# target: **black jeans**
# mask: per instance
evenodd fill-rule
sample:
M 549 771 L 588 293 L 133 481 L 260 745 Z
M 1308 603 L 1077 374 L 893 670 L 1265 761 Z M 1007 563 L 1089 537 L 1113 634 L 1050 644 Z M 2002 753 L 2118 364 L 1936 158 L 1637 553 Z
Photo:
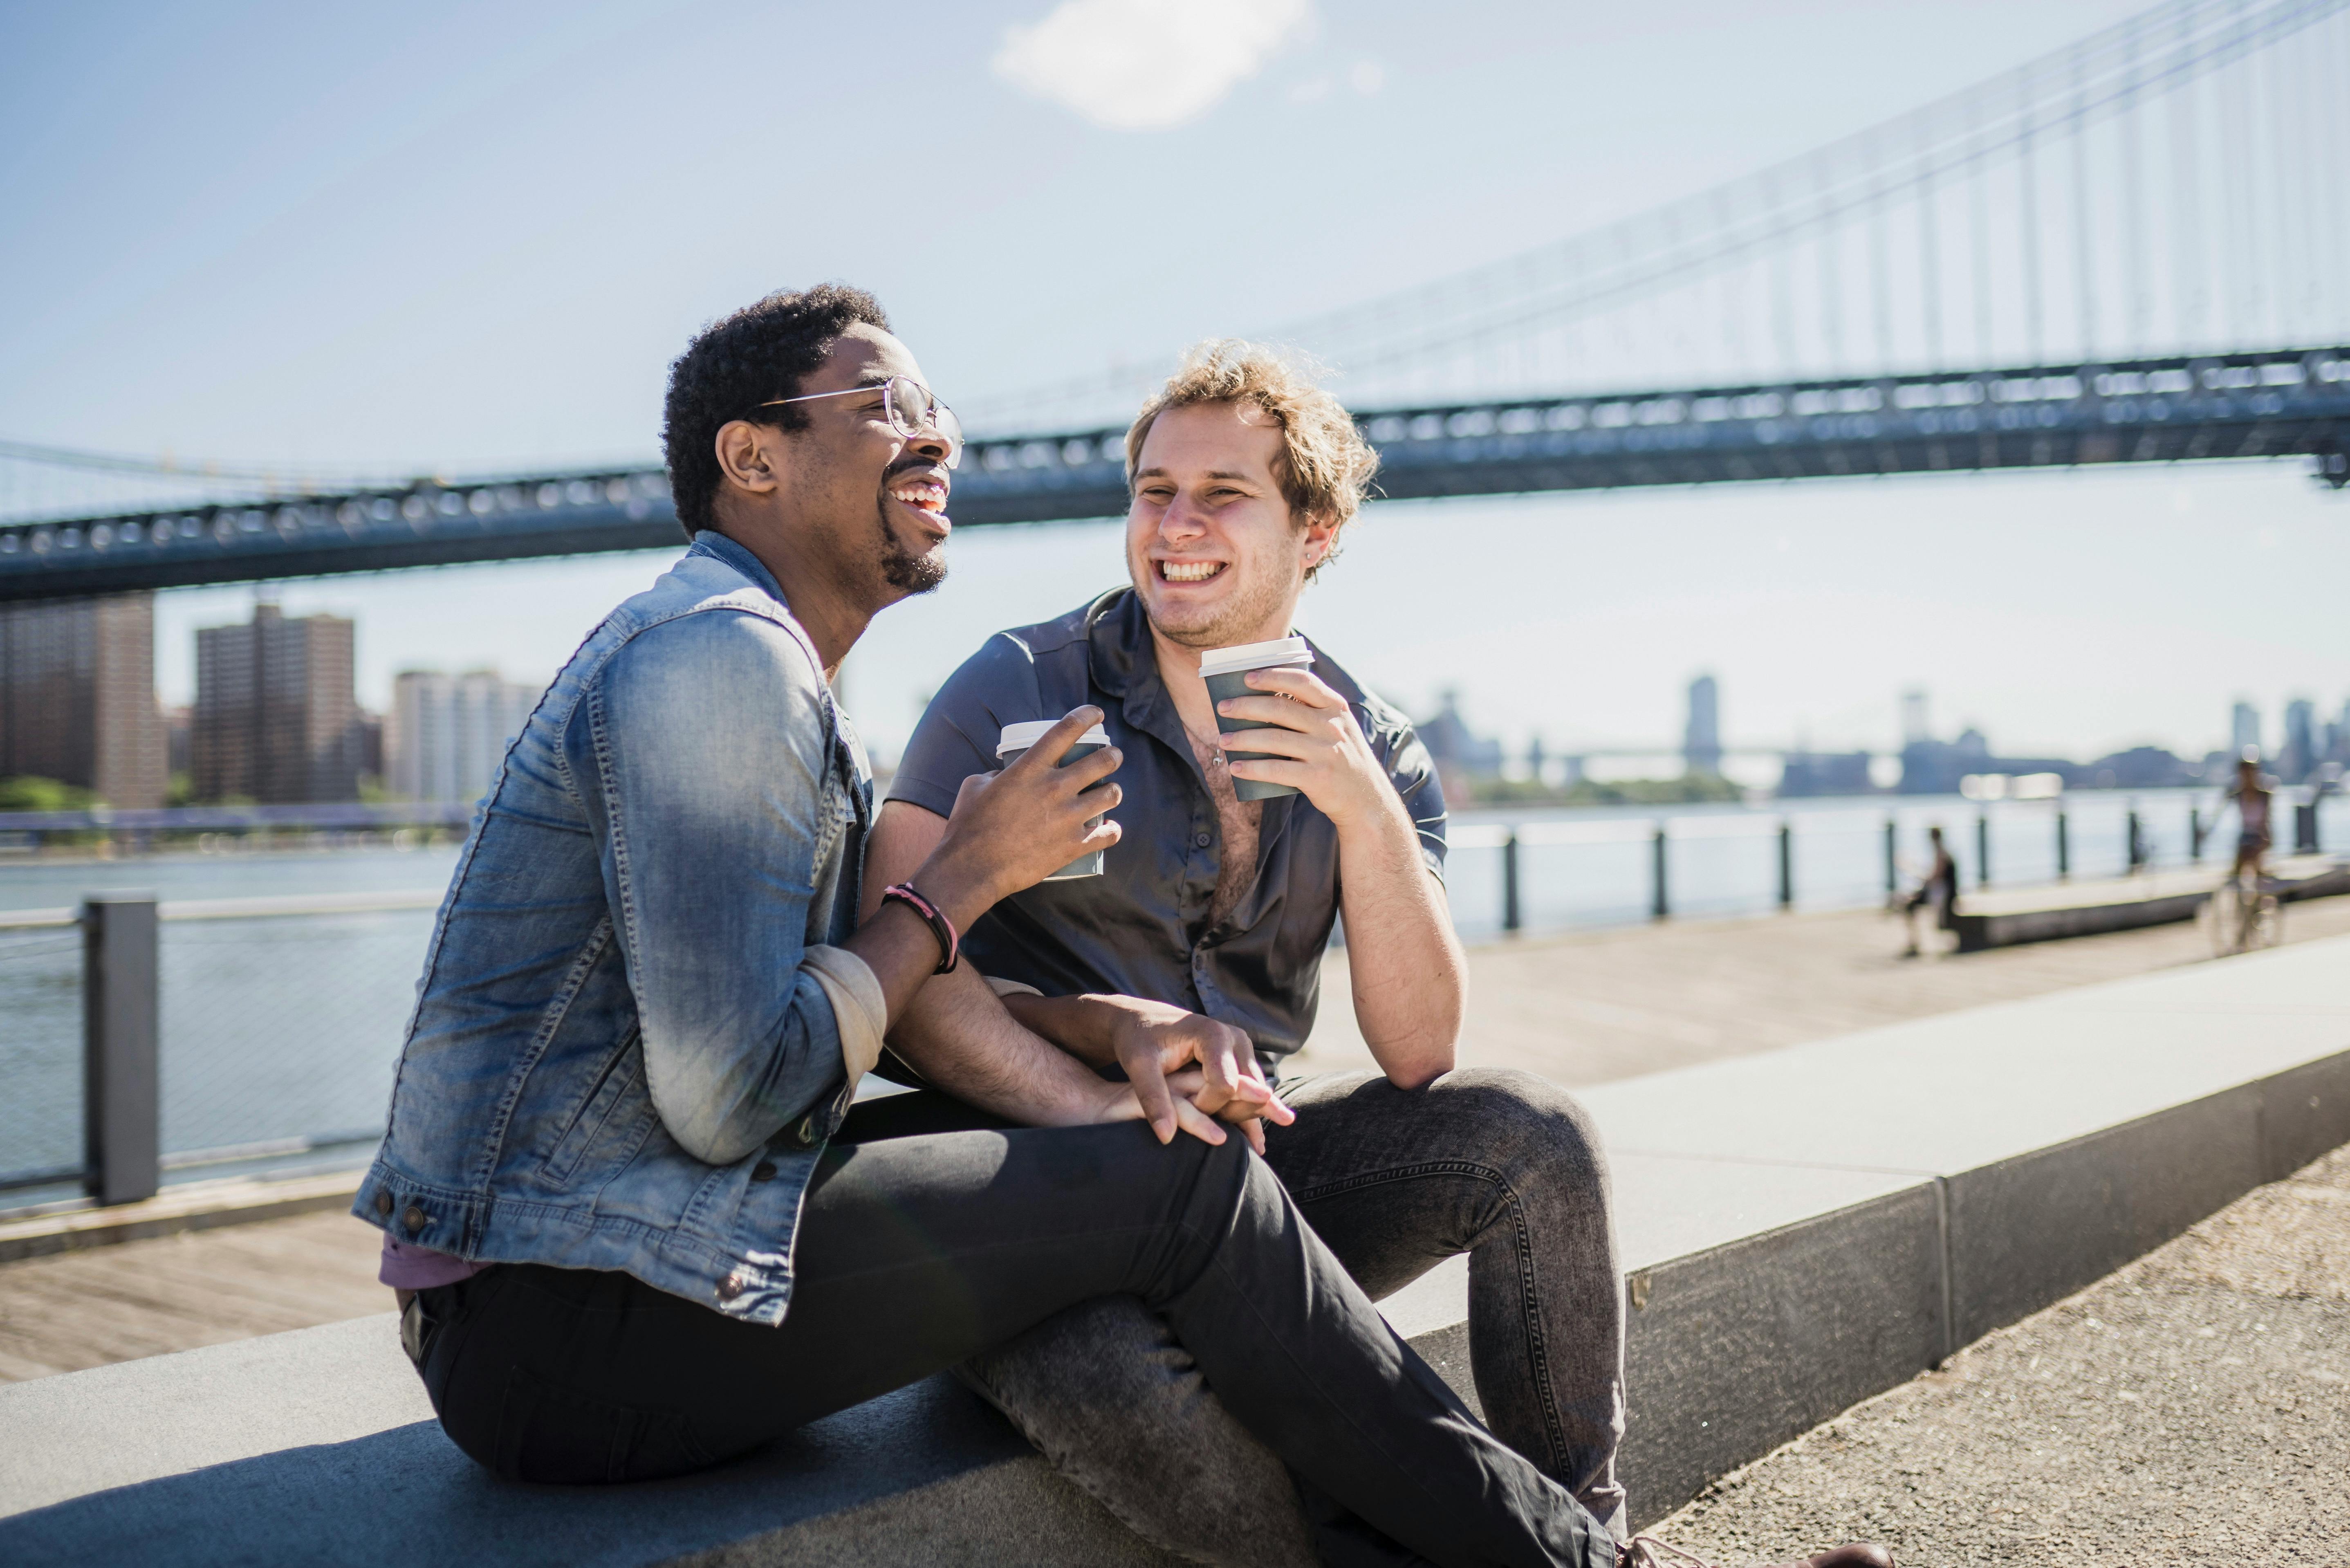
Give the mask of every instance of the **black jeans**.
M 593 1483 L 680 1474 L 741 1453 L 803 1424 L 951 1366 L 1080 1300 L 1131 1293 L 1166 1319 L 1236 1417 L 1316 1489 L 1398 1542 L 1435 1563 L 1615 1565 L 1613 1539 L 1564 1489 L 1484 1430 L 1435 1373 L 1397 1336 L 1300 1216 L 1274 1173 L 1236 1137 L 1214 1148 L 1185 1137 L 1163 1147 L 1138 1123 L 1099 1127 L 960 1131 L 829 1147 L 808 1191 L 797 1239 L 793 1303 L 782 1326 L 751 1324 L 618 1274 L 507 1264 L 425 1295 L 422 1376 L 447 1433 L 464 1451 L 505 1479 Z

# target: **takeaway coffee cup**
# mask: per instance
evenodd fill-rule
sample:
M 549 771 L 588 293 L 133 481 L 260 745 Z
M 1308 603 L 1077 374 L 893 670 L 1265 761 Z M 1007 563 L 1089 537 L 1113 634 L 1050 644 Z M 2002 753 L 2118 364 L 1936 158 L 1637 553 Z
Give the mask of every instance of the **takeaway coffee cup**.
M 1208 650 L 1201 653 L 1200 670 L 1213 703 L 1249 695 L 1267 695 L 1249 688 L 1244 678 L 1250 670 L 1276 668 L 1305 668 L 1313 664 L 1313 654 L 1304 637 L 1290 638 Z M 1232 781 L 1238 800 L 1261 800 L 1298 793 L 1295 786 L 1235 777 Z M 1218 730 L 1227 734 L 1266 726 L 1260 722 L 1231 717 L 1217 713 Z M 1229 761 L 1263 759 L 1271 754 L 1237 750 L 1227 753 Z
M 1008 724 L 1002 729 L 996 753 L 999 766 L 1007 765 L 1042 739 L 1060 721 L 1045 720 Z M 1081 857 L 1042 879 L 1050 882 L 1102 875 L 1104 868 L 1104 851 L 1097 850 Z M 1067 752 L 1057 766 L 1066 766 L 1111 743 L 1104 727 L 1097 724 L 1089 729 Z M 1097 816 L 1087 823 L 1089 828 L 1103 820 Z

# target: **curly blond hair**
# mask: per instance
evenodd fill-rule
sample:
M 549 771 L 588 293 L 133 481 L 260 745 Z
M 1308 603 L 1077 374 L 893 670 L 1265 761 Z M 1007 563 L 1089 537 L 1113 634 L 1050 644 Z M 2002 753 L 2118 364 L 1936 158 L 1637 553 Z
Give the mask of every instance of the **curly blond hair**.
M 1274 475 L 1295 518 L 1326 522 L 1333 530 L 1329 549 L 1305 575 L 1309 579 L 1337 555 L 1341 533 L 1360 510 L 1379 460 L 1340 400 L 1317 384 L 1306 362 L 1269 347 L 1237 338 L 1206 339 L 1188 350 L 1179 369 L 1139 411 L 1126 436 L 1126 472 L 1130 487 L 1146 439 L 1158 416 L 1168 410 L 1201 404 L 1231 403 L 1254 408 L 1274 421 L 1284 431 L 1284 449 L 1275 460 Z

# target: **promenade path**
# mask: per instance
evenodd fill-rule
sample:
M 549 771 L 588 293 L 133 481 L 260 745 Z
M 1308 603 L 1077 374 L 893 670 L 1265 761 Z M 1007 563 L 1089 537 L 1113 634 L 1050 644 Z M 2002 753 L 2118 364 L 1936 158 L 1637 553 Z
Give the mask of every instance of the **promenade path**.
M 1679 1548 L 1726 1563 L 1783 1560 L 1800 1546 L 1863 1531 L 1893 1547 L 1897 1562 L 1948 1568 L 2035 1563 L 2342 1565 L 2350 1562 L 2350 1148 L 2246 1197 L 2095 1286 L 1968 1347 L 1939 1369 L 1871 1400 L 1721 1481 L 1653 1532 Z
M 1870 1026 L 2200 961 L 2209 950 L 2195 926 L 2166 927 L 1965 955 L 1900 960 L 1900 925 L 1871 911 L 1632 928 L 1510 941 L 1471 950 L 1472 1012 L 1463 1059 L 1471 1064 L 1523 1067 L 1569 1085 L 1584 1085 L 1835 1035 Z M 0 1264 L 0 1380 L 19 1380 L 384 1311 L 388 1296 L 373 1281 L 379 1233 L 335 1211 Z M 1348 1009 L 1344 954 L 1333 954 L 1326 975 L 1321 1027 L 1295 1065 L 1303 1072 L 1372 1065 Z M 2287 941 L 2350 932 L 2350 897 L 2293 905 L 2285 913 Z

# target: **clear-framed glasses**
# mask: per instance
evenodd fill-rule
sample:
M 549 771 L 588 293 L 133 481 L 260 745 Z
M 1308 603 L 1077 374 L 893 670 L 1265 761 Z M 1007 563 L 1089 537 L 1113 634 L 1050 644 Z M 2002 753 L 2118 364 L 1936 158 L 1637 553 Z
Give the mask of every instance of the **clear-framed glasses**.
M 884 413 L 894 430 L 910 440 L 929 432 L 943 440 L 948 447 L 944 463 L 950 470 L 958 467 L 964 442 L 961 423 L 951 410 L 913 378 L 899 376 L 879 384 L 883 396 Z M 759 407 L 775 406 L 874 391 L 875 383 L 834 391 L 769 400 Z

